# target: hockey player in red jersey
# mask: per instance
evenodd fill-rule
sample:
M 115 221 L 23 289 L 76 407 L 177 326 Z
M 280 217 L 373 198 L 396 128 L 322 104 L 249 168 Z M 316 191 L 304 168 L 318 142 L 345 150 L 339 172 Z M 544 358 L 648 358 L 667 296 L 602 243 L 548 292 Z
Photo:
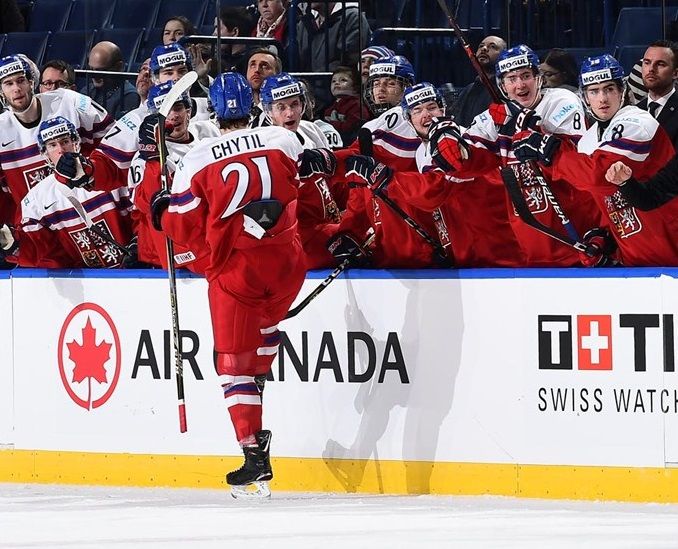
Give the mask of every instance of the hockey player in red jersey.
M 661 266 L 678 264 L 678 245 L 675 238 L 678 228 L 678 204 L 672 202 L 652 211 L 641 211 L 629 204 L 616 185 L 606 181 L 605 176 L 610 165 L 620 160 L 632 167 L 635 175 L 642 180 L 649 179 L 674 156 L 673 146 L 667 134 L 650 114 L 634 106 L 625 106 L 624 70 L 610 54 L 587 58 L 582 64 L 579 80 L 581 92 L 588 111 L 596 121 L 583 135 L 577 144 L 529 131 L 516 145 L 516 156 L 523 160 L 538 160 L 547 164 L 552 163 L 551 169 L 554 177 L 566 179 L 579 188 L 592 194 L 607 221 L 611 233 L 619 247 L 622 263 L 631 266 Z
M 196 242 L 206 242 L 210 250 L 210 260 L 206 273 L 216 355 L 216 368 L 237 438 L 245 455 L 245 465 L 225 477 L 237 496 L 244 493 L 245 487 L 255 484 L 259 495 L 270 494 L 266 482 L 273 477 L 269 457 L 271 432 L 262 428 L 262 400 L 254 377 L 267 373 L 277 352 L 280 338 L 277 326 L 284 317 L 302 285 L 305 275 L 304 256 L 297 230 L 296 210 L 299 181 L 296 164 L 303 148 L 294 132 L 275 126 L 247 129 L 249 114 L 253 100 L 251 88 L 243 76 L 236 73 L 225 73 L 217 77 L 210 88 L 210 97 L 223 136 L 203 141 L 189 152 L 177 167 L 170 197 L 164 191 L 155 196 L 152 207 L 156 221 L 175 242 L 190 247 Z
M 54 173 L 44 178 L 27 193 L 21 204 L 21 224 L 11 236 L 16 239 L 12 250 L 19 265 L 27 267 L 62 268 L 100 267 L 108 268 L 121 267 L 125 252 L 113 243 L 128 244 L 132 236 L 129 214 L 131 207 L 126 186 L 90 190 L 92 182 L 92 167 L 88 160 L 80 154 L 80 138 L 74 125 L 64 117 L 59 116 L 42 122 L 38 128 L 37 145 Z M 3 225 L 4 242 L 0 242 L 0 247 L 8 248 L 7 238 L 10 233 L 8 226 Z M 95 228 L 88 228 L 92 222 Z
M 80 137 L 83 153 L 86 157 L 98 143 L 114 121 L 103 108 L 86 96 L 67 89 L 59 89 L 35 95 L 33 91 L 35 83 L 33 74 L 28 63 L 18 55 L 11 55 L 0 59 L 0 91 L 8 109 L 0 115 L 0 133 L 2 137 L 0 155 L 0 185 L 7 188 L 17 209 L 26 193 L 40 181 L 49 174 L 49 167 L 37 144 L 38 127 L 41 121 L 60 116 L 72 122 Z M 14 220 L 6 219 L 1 221 L 10 222 Z
M 302 169 L 301 174 L 304 178 L 299 189 L 298 206 L 299 233 L 306 256 L 306 264 L 309 269 L 330 267 L 334 264 L 334 259 L 325 246 L 328 239 L 336 229 L 334 225 L 340 221 L 340 210 L 345 207 L 347 193 L 343 191 L 344 185 L 335 182 L 332 187 L 336 187 L 340 194 L 337 198 L 326 178 L 321 174 L 304 173 Z M 283 72 L 266 78 L 260 89 L 260 98 L 263 108 L 272 124 L 294 132 L 305 150 L 318 149 L 329 150 L 329 144 L 324 134 L 316 124 L 302 119 L 306 98 L 300 82 L 289 74 Z
M 166 95 L 172 89 L 174 82 L 170 81 L 150 87 L 147 104 L 150 113 L 141 124 L 139 133 L 140 149 L 134 157 L 129 172 L 128 182 L 135 208 L 132 213 L 138 240 L 138 259 L 142 262 L 167 268 L 167 260 L 165 235 L 152 226 L 150 204 L 153 195 L 161 189 L 159 153 L 155 135 L 158 122 L 156 114 Z M 167 133 L 166 142 L 168 153 L 168 171 L 171 178 L 177 165 L 189 150 L 196 146 L 200 140 L 220 135 L 218 128 L 211 121 L 191 121 L 192 101 L 186 92 L 173 107 L 166 118 Z M 209 252 L 204 246 L 200 249 L 189 249 L 176 245 L 174 253 L 176 267 L 184 267 L 194 272 L 204 274 Z
M 585 130 L 585 115 L 579 98 L 572 92 L 559 88 L 543 90 L 538 57 L 528 46 L 521 45 L 501 51 L 496 64 L 496 75 L 498 87 L 509 103 L 495 103 L 486 111 L 477 116 L 469 128 L 462 134 L 447 122 L 431 126 L 430 135 L 434 161 L 461 178 L 484 176 L 490 184 L 500 185 L 499 169 L 503 162 L 520 168 L 520 184 L 532 214 L 544 225 L 557 228 L 561 223 L 554 207 L 549 201 L 538 183 L 537 175 L 530 165 L 518 165 L 513 152 L 513 136 L 522 129 L 521 124 L 537 125 L 542 133 L 553 134 L 576 142 Z M 528 266 L 555 267 L 580 265 L 580 255 L 573 249 L 535 230 L 520 219 L 507 197 L 509 219 Z M 547 173 L 545 177 L 562 207 L 575 226 L 583 232 L 600 224 L 600 214 L 589 194 L 579 191 L 563 179 L 552 177 Z

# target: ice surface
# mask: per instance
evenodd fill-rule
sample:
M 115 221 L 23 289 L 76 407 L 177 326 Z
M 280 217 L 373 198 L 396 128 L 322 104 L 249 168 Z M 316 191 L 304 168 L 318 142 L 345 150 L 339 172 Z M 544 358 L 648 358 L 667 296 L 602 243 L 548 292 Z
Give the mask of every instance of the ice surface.
M 234 501 L 226 490 L 159 489 L 0 484 L 0 548 L 182 548 L 343 548 L 378 548 L 445 547 L 464 548 L 597 548 L 678 548 L 678 505 L 605 503 L 538 500 L 489 497 L 384 496 L 275 493 L 269 502 Z

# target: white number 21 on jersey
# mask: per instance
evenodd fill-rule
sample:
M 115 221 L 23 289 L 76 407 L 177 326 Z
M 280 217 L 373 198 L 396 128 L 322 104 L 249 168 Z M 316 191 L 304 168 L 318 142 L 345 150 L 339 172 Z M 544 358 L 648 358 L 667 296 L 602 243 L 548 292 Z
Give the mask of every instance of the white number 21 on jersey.
M 235 192 L 230 202 L 221 216 L 222 219 L 230 216 L 250 202 L 257 200 L 266 200 L 271 198 L 271 175 L 266 156 L 260 156 L 248 159 L 255 165 L 253 171 L 241 162 L 232 162 L 227 164 L 223 169 L 221 173 L 224 183 L 233 173 L 237 173 L 237 180 Z M 252 197 L 251 194 L 252 187 L 257 184 L 257 178 L 261 184 L 261 195 Z M 243 204 L 243 200 L 248 193 L 249 189 L 250 198 Z M 255 171 L 258 173 L 251 173 Z

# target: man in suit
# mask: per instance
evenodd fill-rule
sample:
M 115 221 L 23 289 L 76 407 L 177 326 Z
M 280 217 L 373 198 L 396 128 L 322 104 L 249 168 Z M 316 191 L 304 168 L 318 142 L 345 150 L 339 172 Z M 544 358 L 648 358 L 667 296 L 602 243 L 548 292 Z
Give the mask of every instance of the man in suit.
M 642 62 L 642 73 L 643 83 L 648 91 L 648 96 L 638 103 L 638 107 L 649 112 L 659 123 L 668 134 L 676 149 L 678 149 L 678 96 L 675 92 L 674 82 L 678 76 L 678 43 L 666 40 L 658 40 L 649 45 L 645 53 Z

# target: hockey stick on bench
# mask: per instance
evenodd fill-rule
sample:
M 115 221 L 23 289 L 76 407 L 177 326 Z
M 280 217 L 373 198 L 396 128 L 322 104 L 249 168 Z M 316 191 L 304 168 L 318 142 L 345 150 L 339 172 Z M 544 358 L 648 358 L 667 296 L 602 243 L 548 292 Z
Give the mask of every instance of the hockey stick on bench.
M 172 331 L 178 406 L 180 432 L 184 434 L 187 430 L 187 423 L 185 405 L 182 352 L 181 347 L 176 279 L 176 271 L 174 263 L 174 246 L 170 238 L 165 236 L 170 297 L 170 304 L 172 320 Z M 158 113 L 158 126 L 156 132 L 156 140 L 158 144 L 160 166 L 161 170 L 161 187 L 165 192 L 170 190 L 165 132 L 165 121 L 174 104 L 178 101 L 183 93 L 189 90 L 199 77 L 195 71 L 190 71 L 175 83 L 164 98 Z

